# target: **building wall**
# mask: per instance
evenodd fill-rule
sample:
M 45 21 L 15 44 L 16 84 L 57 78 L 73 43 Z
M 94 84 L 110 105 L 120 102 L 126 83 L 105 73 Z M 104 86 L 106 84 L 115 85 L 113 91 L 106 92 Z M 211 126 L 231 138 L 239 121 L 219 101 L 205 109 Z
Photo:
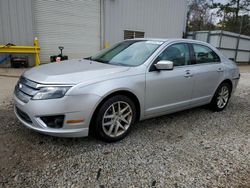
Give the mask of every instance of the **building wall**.
M 182 37 L 185 28 L 187 5 L 187 0 L 104 0 L 104 43 L 111 45 L 115 43 L 124 39 L 124 30 L 142 31 L 145 32 L 145 37 L 164 38 L 178 38 Z
M 62 0 L 58 1 L 54 0 L 36 0 L 32 2 L 32 7 L 34 22 L 34 32 L 35 36 L 39 39 L 41 50 L 40 57 L 41 61 L 46 63 L 50 61 L 50 56 L 59 54 L 58 46 L 64 46 L 63 54 L 68 56 L 70 60 L 71 59 L 87 57 L 92 55 L 100 50 L 100 25 L 101 21 L 100 16 L 100 0 Z
M 0 44 L 4 44 L 11 43 L 18 45 L 33 45 L 32 16 L 31 0 L 0 0 Z
M 187 0 L 76 0 L 72 1 L 62 0 L 58 1 L 54 0 L 0 0 L 0 44 L 12 43 L 18 45 L 33 45 L 34 36 L 40 38 L 41 48 L 41 62 L 48 62 L 49 56 L 60 53 L 56 46 L 62 45 L 65 46 L 65 55 L 69 54 L 70 59 L 77 58 L 82 54 L 84 56 L 96 53 L 101 48 L 103 48 L 105 43 L 110 45 L 115 43 L 124 39 L 124 30 L 142 31 L 145 32 L 145 37 L 156 37 L 160 38 L 175 37 L 182 37 L 185 26 L 186 13 L 187 9 Z M 34 65 L 33 56 L 26 54 L 22 54 L 19 56 L 29 56 L 31 61 L 30 65 Z M 64 31 L 67 25 L 72 25 L 71 30 Z M 94 32 L 88 28 L 93 27 L 97 28 Z M 4 55 L 0 54 L 0 61 Z M 52 45 L 46 45 L 49 43 L 55 43 Z M 79 6 L 73 7 L 78 4 Z
M 0 44 L 3 45 L 10 43 L 17 45 L 33 45 L 33 32 L 32 15 L 31 0 L 0 0 Z M 29 58 L 29 62 L 31 62 L 31 66 L 34 62 L 34 58 L 33 55 L 27 54 L 11 54 L 14 56 L 28 56 Z M 9 60 L 8 60 L 4 62 L 3 61 L 0 65 L 2 67 L 10 66 L 9 65 Z M 8 54 L 1 54 L 0 52 L 0 61 L 5 58 Z

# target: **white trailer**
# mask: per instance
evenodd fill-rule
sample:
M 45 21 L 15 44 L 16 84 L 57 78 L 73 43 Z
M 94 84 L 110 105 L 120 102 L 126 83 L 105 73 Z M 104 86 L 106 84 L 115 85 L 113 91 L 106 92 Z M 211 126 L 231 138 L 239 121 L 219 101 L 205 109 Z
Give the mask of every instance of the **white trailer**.
M 217 48 L 227 57 L 239 63 L 250 63 L 250 36 L 242 35 L 235 33 L 230 32 L 221 30 L 217 30 L 213 31 L 204 31 L 188 32 L 187 37 L 187 38 L 192 39 L 199 40 L 207 42 L 211 44 Z

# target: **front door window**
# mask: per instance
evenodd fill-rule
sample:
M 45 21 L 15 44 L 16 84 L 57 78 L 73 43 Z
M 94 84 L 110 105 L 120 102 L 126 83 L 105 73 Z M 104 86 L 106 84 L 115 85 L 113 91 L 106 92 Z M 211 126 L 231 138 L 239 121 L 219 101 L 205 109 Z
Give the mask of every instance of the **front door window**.
M 173 62 L 174 64 L 174 66 L 181 66 L 188 65 L 190 62 L 189 48 L 187 44 L 181 43 L 177 43 L 179 44 L 174 44 L 168 47 L 160 54 L 156 60 L 158 62 L 162 60 L 168 60 Z

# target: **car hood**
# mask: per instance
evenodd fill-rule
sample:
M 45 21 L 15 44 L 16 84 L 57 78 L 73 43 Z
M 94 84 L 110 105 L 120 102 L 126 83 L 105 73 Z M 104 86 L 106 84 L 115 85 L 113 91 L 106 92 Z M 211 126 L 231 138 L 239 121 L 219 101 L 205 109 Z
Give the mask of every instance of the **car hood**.
M 91 80 L 98 79 L 96 80 L 102 79 L 102 80 L 111 78 L 122 72 L 129 70 L 129 67 L 120 66 L 107 64 L 83 59 L 77 60 L 71 60 L 65 61 L 58 63 L 53 63 L 42 65 L 38 67 L 33 68 L 25 72 L 23 76 L 33 81 L 44 84 L 77 84 L 83 82 L 87 82 Z

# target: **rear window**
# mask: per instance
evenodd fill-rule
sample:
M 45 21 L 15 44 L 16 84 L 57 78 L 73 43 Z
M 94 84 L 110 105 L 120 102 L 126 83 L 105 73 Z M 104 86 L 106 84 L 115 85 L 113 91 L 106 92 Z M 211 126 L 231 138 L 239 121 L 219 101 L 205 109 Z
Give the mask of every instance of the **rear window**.
M 198 64 L 207 63 L 220 62 L 220 59 L 218 55 L 211 49 L 210 48 L 203 45 L 195 44 L 193 44 L 194 53 L 195 55 L 197 65 Z

